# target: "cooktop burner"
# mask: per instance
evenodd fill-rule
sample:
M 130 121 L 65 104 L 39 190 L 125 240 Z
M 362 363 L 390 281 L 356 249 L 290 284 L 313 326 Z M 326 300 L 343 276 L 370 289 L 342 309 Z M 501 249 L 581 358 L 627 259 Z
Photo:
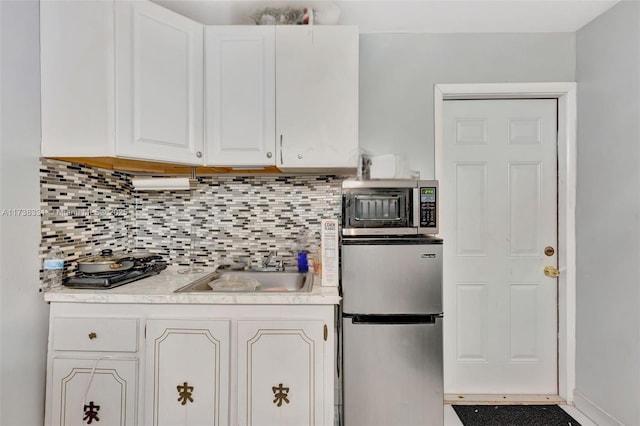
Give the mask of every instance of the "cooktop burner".
M 66 278 L 63 283 L 64 286 L 81 289 L 109 289 L 158 274 L 168 266 L 163 262 L 155 262 L 147 265 L 137 265 L 130 269 L 125 271 L 93 274 L 83 273 L 79 273 L 73 277 Z

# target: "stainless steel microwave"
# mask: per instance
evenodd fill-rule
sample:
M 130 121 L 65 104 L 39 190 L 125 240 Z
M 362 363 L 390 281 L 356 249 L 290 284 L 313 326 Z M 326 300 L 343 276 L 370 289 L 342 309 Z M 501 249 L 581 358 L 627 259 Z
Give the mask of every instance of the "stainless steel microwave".
M 346 236 L 434 234 L 439 233 L 438 201 L 439 199 L 438 182 L 434 180 L 395 180 L 345 180 L 342 185 L 342 234 Z

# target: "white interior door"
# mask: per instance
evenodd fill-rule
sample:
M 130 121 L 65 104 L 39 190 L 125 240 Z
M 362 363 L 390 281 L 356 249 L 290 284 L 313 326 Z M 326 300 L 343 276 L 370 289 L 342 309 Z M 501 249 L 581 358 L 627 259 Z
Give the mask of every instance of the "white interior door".
M 445 394 L 557 394 L 557 279 L 545 276 L 544 266 L 557 267 L 557 101 L 553 99 L 512 100 L 452 100 L 444 102 L 444 130 L 443 169 L 440 174 L 442 199 L 441 210 L 441 235 L 444 239 L 444 296 Z

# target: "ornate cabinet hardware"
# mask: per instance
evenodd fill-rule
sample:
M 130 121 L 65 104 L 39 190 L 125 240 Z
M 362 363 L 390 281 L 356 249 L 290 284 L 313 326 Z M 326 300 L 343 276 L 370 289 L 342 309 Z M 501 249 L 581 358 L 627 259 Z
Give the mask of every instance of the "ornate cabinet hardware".
M 287 403 L 288 405 L 290 402 L 288 398 L 289 388 L 290 387 L 283 387 L 283 383 L 280 383 L 277 387 L 275 386 L 272 387 L 272 393 L 273 391 L 275 397 L 273 401 L 273 403 L 277 405 L 279 407 L 281 407 L 283 401 Z
M 84 405 L 83 410 L 84 418 L 83 416 L 83 421 L 86 421 L 87 424 L 91 424 L 94 420 L 97 422 L 101 420 L 98 417 L 98 411 L 100 410 L 100 406 L 99 405 L 95 405 L 93 401 L 90 401 L 88 405 Z
M 193 386 L 189 386 L 187 382 L 184 382 L 183 385 L 178 385 L 177 388 L 179 396 L 177 400 L 179 402 L 181 402 L 181 405 L 186 405 L 188 401 L 189 402 L 194 402 L 192 395 L 194 388 Z
M 92 340 L 97 338 L 97 334 L 94 332 L 90 332 L 88 335 L 89 339 L 91 339 Z

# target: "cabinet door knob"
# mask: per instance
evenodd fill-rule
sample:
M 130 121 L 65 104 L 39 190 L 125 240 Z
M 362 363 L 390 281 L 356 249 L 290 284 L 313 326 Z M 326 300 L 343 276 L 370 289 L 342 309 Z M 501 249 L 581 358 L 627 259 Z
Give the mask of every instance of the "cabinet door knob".
M 97 338 L 97 334 L 94 332 L 90 332 L 88 335 L 89 339 L 92 340 Z
M 298 159 L 302 159 L 303 157 L 303 155 L 302 154 L 298 154 L 297 157 Z
M 271 159 L 272 158 L 272 154 L 271 152 L 267 152 L 266 154 L 267 158 Z
M 202 152 L 201 151 L 197 151 L 196 153 L 196 157 L 199 158 L 203 157 L 202 156 Z

